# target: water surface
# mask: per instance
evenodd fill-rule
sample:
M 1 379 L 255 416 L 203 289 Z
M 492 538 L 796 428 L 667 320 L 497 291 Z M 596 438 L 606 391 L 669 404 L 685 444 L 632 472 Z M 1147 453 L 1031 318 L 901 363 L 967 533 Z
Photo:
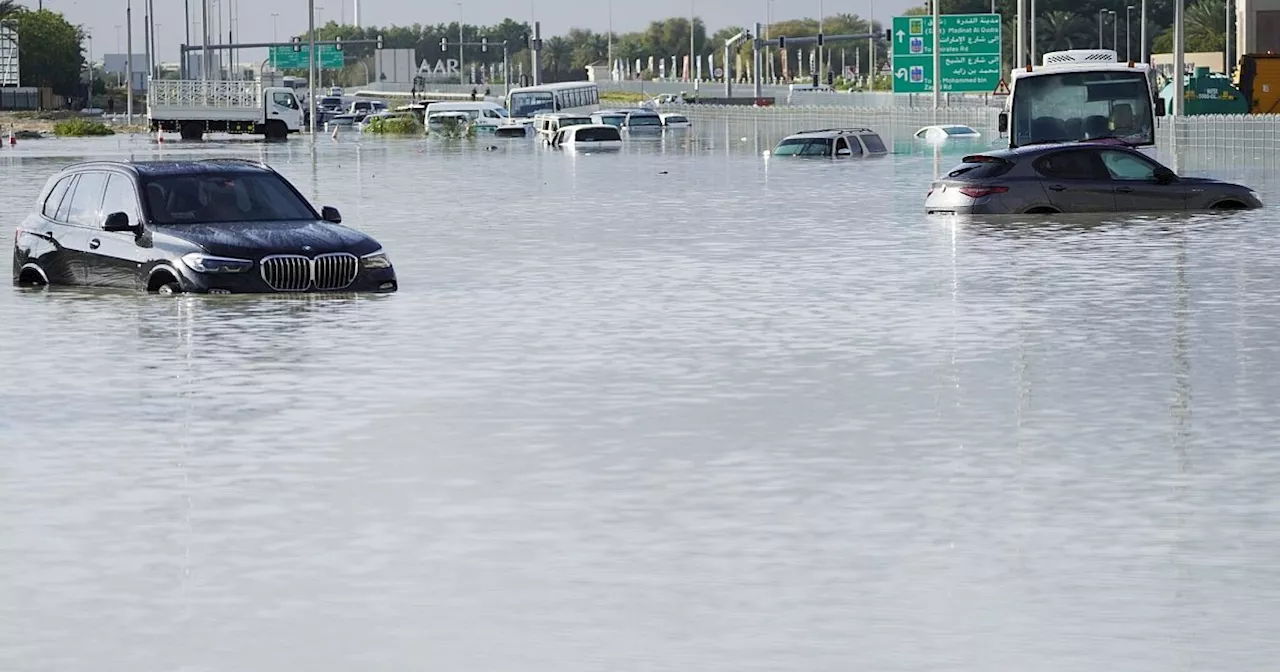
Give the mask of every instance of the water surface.
M 927 180 L 959 156 L 906 151 L 885 160 L 841 163 L 765 160 L 754 144 L 718 132 L 650 139 L 614 154 L 568 155 L 521 142 L 335 141 L 155 143 L 142 139 L 27 142 L 0 152 L 0 221 L 12 227 L 53 169 L 77 159 L 232 155 L 266 159 L 314 199 L 381 240 L 398 268 L 402 291 L 383 297 L 162 297 L 73 289 L 0 291 L 0 668 L 9 671 L 370 669 L 813 671 L 828 670 L 1261 670 L 1280 656 L 1273 625 L 1280 614 L 1277 370 L 1280 359 L 1280 209 L 1225 216 L 1130 216 L 974 222 L 922 216 Z M 1244 172 L 1268 203 L 1280 202 L 1274 175 Z

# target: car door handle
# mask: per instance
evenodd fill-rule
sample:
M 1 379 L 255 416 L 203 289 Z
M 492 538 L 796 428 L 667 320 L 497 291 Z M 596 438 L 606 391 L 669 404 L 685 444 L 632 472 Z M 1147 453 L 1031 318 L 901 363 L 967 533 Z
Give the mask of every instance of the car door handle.
M 1051 185 L 1047 187 L 1047 188 L 1053 191 L 1057 191 L 1058 192 L 1063 191 L 1067 188 L 1062 185 Z
M 90 249 L 98 249 L 101 243 L 100 239 L 94 239 L 90 240 L 89 245 L 88 245 Z
M 1117 187 L 1115 192 L 1122 193 L 1130 193 L 1134 190 L 1130 187 Z

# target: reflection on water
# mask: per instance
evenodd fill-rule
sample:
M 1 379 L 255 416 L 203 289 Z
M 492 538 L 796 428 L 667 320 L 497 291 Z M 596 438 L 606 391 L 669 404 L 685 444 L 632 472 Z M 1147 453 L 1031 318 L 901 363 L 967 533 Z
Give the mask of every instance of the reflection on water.
M 397 266 L 403 289 L 393 296 L 161 297 L 81 289 L 0 290 L 0 465 L 0 669 L 11 670 L 371 668 L 825 670 L 858 664 L 876 670 L 1265 670 L 1280 651 L 1269 628 L 1277 615 L 1275 500 L 1280 298 L 1275 209 L 1225 215 L 975 219 L 924 217 L 920 209 L 936 157 L 921 152 L 873 162 L 792 162 L 763 159 L 752 142 L 691 132 L 629 143 L 622 152 L 580 155 L 500 138 L 461 142 L 295 139 L 284 145 L 251 142 L 33 141 L 0 152 L 0 205 L 11 227 L 52 170 L 79 157 L 236 156 L 267 159 L 314 199 L 381 239 Z M 1274 181 L 1256 180 L 1266 202 L 1280 202 Z

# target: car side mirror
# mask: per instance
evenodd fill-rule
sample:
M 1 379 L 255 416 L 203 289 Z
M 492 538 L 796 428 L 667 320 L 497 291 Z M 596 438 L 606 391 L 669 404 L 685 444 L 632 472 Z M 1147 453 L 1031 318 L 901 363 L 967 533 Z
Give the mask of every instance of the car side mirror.
M 324 221 L 336 224 L 340 224 L 342 222 L 342 218 L 338 210 L 331 206 L 322 206 L 321 217 Z
M 852 156 L 852 151 L 847 148 L 842 148 L 837 150 L 836 157 L 847 157 Z
M 1006 133 L 1008 130 L 1009 120 L 1008 113 L 1004 112 L 1000 112 L 998 116 L 998 133 Z
M 1157 98 L 1155 102 L 1155 113 L 1157 117 L 1162 117 L 1166 116 L 1167 112 L 1165 99 L 1161 98 Z
M 107 215 L 102 227 L 104 231 L 111 232 L 136 232 L 138 229 L 130 220 L 128 215 L 123 212 L 115 212 Z
M 1155 172 L 1155 179 L 1160 184 L 1170 184 L 1177 181 L 1177 176 L 1173 171 L 1165 167 L 1158 167 Z

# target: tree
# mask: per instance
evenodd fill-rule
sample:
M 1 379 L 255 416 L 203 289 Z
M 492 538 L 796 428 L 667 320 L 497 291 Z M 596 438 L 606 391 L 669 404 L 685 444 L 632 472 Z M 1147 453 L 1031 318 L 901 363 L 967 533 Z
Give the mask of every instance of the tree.
M 1223 50 L 1226 18 L 1223 0 L 1200 0 L 1194 4 L 1188 5 L 1184 16 L 1185 52 L 1211 52 Z M 1155 53 L 1171 53 L 1173 49 L 1173 29 L 1168 29 L 1153 40 L 1152 48 Z
M 19 42 L 20 76 L 23 82 L 31 82 L 38 86 L 52 88 L 58 95 L 74 95 L 79 86 L 84 63 L 82 48 L 83 33 L 79 28 L 67 22 L 61 14 L 48 10 L 34 11 L 21 11 L 16 14 Z

